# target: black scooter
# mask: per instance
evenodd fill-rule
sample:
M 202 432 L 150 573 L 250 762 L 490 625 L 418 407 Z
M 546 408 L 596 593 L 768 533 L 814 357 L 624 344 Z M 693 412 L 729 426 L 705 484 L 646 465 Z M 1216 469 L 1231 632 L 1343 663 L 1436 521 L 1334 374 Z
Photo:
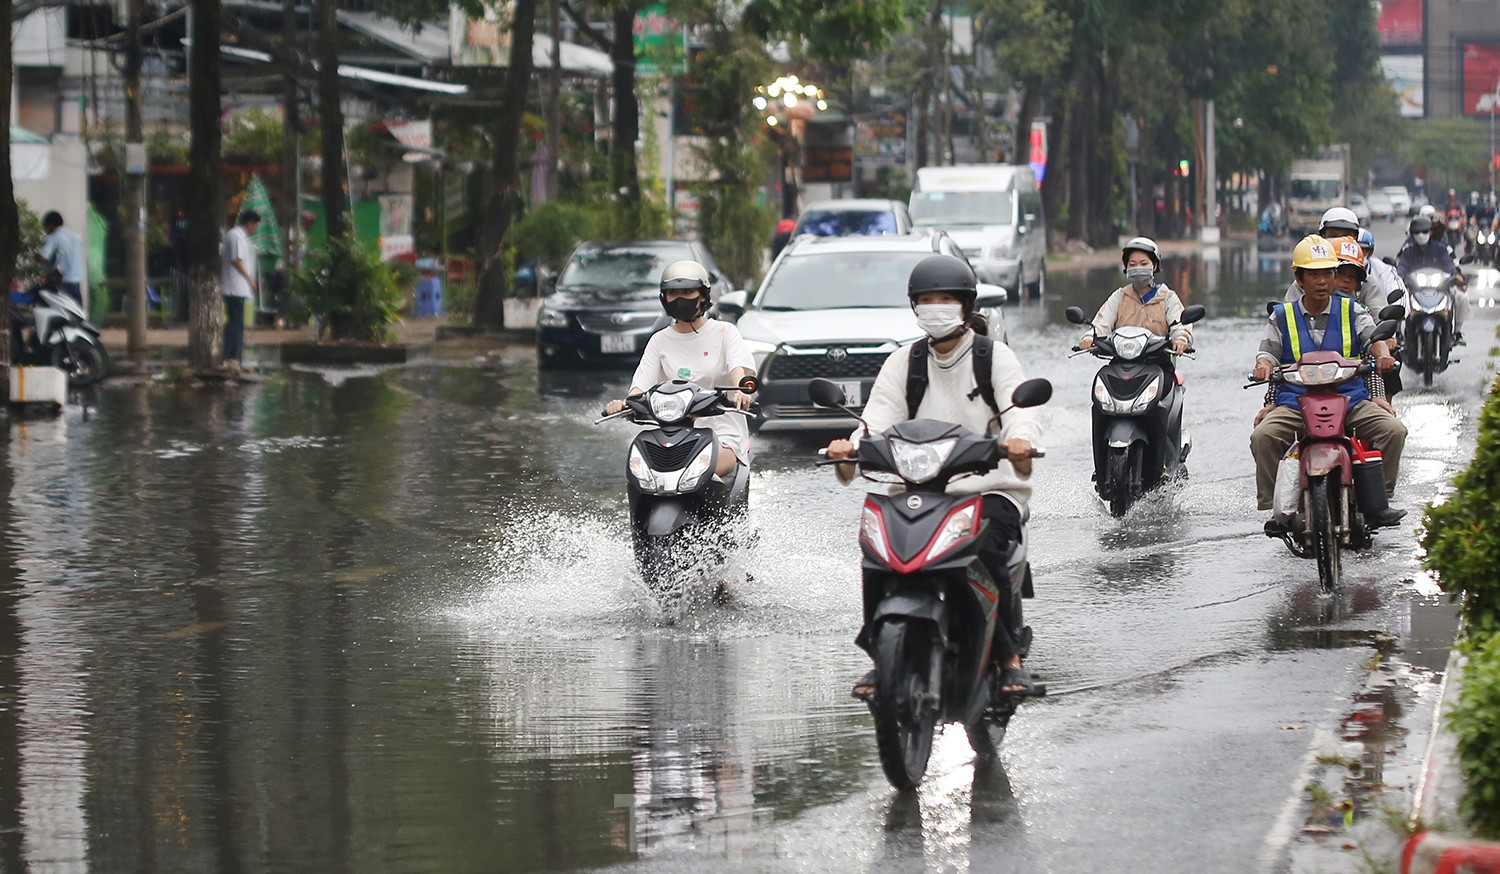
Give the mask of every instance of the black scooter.
M 636 436 L 629 450 L 626 476 L 633 548 L 642 579 L 671 619 L 704 582 L 713 582 L 715 599 L 722 600 L 727 595 L 722 576 L 726 558 L 748 534 L 749 464 L 744 458 L 724 480 L 715 475 L 721 446 L 713 429 L 697 426 L 697 419 L 726 414 L 747 415 L 725 404 L 728 392 L 755 393 L 759 383 L 752 374 L 735 386 L 705 389 L 691 382 L 671 379 L 625 401 L 625 410 L 596 420 L 595 424 L 621 417 L 648 427 Z
M 1092 432 L 1096 491 L 1114 517 L 1122 517 L 1141 496 L 1173 478 L 1186 473 L 1185 461 L 1192 447 L 1181 429 L 1185 391 L 1175 366 L 1168 339 L 1151 333 L 1146 327 L 1120 327 L 1108 336 L 1096 336 L 1088 351 L 1074 347 L 1075 354 L 1091 354 L 1106 361 L 1093 379 Z M 1205 308 L 1195 304 L 1184 309 L 1179 323 L 1191 324 L 1205 317 Z M 1089 324 L 1081 308 L 1068 307 L 1065 317 L 1074 324 Z
M 858 464 L 865 478 L 898 485 L 892 494 L 871 493 L 866 499 L 861 526 L 864 628 L 860 643 L 875 659 L 875 693 L 867 702 L 873 715 L 880 760 L 888 780 L 899 790 L 915 789 L 925 772 L 937 723 L 964 724 L 972 748 L 983 759 L 994 759 L 1019 700 L 1000 694 L 991 652 L 1000 598 L 1011 598 L 1016 635 L 1025 656 L 1032 634 L 1021 622 L 1021 598 L 1031 592 L 1024 533 L 1007 558 L 1008 580 L 994 580 L 978 556 L 986 533 L 981 495 L 948 495 L 945 488 L 954 477 L 991 471 L 1005 459 L 998 441 L 950 423 L 920 419 L 899 423 L 880 435 L 866 434 L 849 462 Z M 843 392 L 829 380 L 813 379 L 808 388 L 811 402 L 860 418 L 846 407 Z M 1032 379 L 1015 388 L 1011 408 L 1038 406 L 1051 399 L 1052 385 L 1044 379 Z
M 1450 358 L 1454 340 L 1453 312 L 1456 295 L 1465 292 L 1456 286 L 1456 276 L 1439 268 L 1423 267 L 1411 271 L 1403 278 L 1407 285 L 1410 310 L 1405 320 L 1403 358 L 1406 367 L 1420 372 L 1425 386 L 1431 386 L 1436 375 L 1458 360 Z

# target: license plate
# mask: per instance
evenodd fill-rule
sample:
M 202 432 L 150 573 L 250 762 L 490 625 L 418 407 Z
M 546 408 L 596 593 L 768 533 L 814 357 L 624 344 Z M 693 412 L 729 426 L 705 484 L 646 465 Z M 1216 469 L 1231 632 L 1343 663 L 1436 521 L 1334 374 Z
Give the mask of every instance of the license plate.
M 610 333 L 600 335 L 601 352 L 606 354 L 619 353 L 632 353 L 636 351 L 636 334 L 618 334 Z
M 845 406 L 857 407 L 862 405 L 862 387 L 860 381 L 852 381 L 850 382 L 837 382 L 836 384 L 843 393 L 845 397 Z

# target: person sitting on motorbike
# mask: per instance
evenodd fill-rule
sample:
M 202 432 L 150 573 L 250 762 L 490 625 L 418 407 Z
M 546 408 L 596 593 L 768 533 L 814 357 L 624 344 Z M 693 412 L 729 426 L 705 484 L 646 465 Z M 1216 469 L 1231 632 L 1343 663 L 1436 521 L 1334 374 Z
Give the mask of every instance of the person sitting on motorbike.
M 1340 238 L 1356 239 L 1360 230 L 1357 217 L 1352 210 L 1346 207 L 1332 207 L 1324 213 L 1317 234 L 1336 246 Z M 1301 298 L 1301 290 L 1295 279 L 1287 288 L 1284 300 L 1290 302 Z M 1379 306 L 1385 305 L 1383 300 L 1374 310 L 1378 312 Z M 1369 303 L 1363 304 L 1369 309 Z
M 1462 329 L 1468 315 L 1467 280 L 1458 264 L 1453 259 L 1451 250 L 1442 240 L 1441 234 L 1434 234 L 1432 221 L 1419 216 L 1409 225 L 1410 235 L 1398 256 L 1396 269 L 1404 281 L 1415 269 L 1434 268 L 1454 276 L 1454 302 L 1453 311 L 1455 344 L 1464 345 Z
M 1304 293 L 1299 301 L 1277 305 L 1269 317 L 1267 334 L 1260 345 L 1252 376 L 1259 381 L 1267 380 L 1278 365 L 1293 364 L 1301 351 L 1332 350 L 1357 359 L 1368 345 L 1376 355 L 1376 368 L 1384 374 L 1394 363 L 1385 343 L 1371 344 L 1370 336 L 1376 328 L 1374 318 L 1348 298 L 1333 293 L 1334 272 L 1338 264 L 1332 245 L 1324 238 L 1312 234 L 1298 243 L 1293 252 L 1293 272 Z M 1283 384 L 1276 388 L 1275 402 L 1258 413 L 1249 445 L 1256 465 L 1257 507 L 1268 511 L 1273 505 L 1276 468 L 1290 446 L 1299 436 L 1303 422 L 1296 398 L 1306 390 Z M 1350 431 L 1383 454 L 1387 496 L 1393 495 L 1407 429 L 1394 415 L 1371 401 L 1363 380 L 1354 380 L 1339 389 L 1352 403 L 1346 419 Z M 1385 512 L 1368 520 L 1373 527 L 1395 525 L 1406 513 L 1389 507 Z M 1267 534 L 1280 534 L 1285 524 L 1272 519 L 1266 523 Z
M 735 325 L 707 318 L 711 285 L 708 271 L 697 261 L 683 260 L 672 263 L 664 270 L 660 282 L 660 301 L 673 323 L 651 335 L 633 377 L 628 395 L 634 398 L 664 380 L 679 379 L 691 381 L 704 388 L 738 383 L 743 377 L 754 374 L 754 360 Z M 721 477 L 732 471 L 736 463 L 748 460 L 749 435 L 745 417 L 736 414 L 716 415 L 709 420 L 722 445 L 715 473 Z M 738 391 L 728 394 L 737 410 L 748 410 L 751 396 Z M 625 409 L 625 401 L 617 399 L 606 404 L 605 414 L 615 414 Z
M 934 419 L 963 426 L 976 433 L 996 436 L 1008 458 L 988 474 L 957 478 L 948 485 L 949 494 L 983 494 L 983 518 L 988 524 L 988 539 L 979 556 L 995 581 L 1007 580 L 1006 560 L 1011 542 L 1019 541 L 1031 491 L 1031 450 L 1042 429 L 1034 412 L 1020 407 L 1006 412 L 1002 421 L 980 389 L 975 373 L 975 333 L 983 328 L 983 317 L 974 314 L 978 280 L 965 260 L 949 255 L 933 255 L 922 260 L 909 275 L 908 296 L 918 324 L 929 340 L 928 384 L 913 418 L 906 403 L 911 348 L 899 348 L 885 360 L 862 414 L 871 432 L 880 432 L 911 418 Z M 1019 656 L 1010 597 L 1000 597 L 993 653 L 1001 671 L 1001 692 L 1025 696 L 1035 688 Z M 986 339 L 990 345 L 990 371 L 994 397 L 1004 403 L 1025 378 L 1019 361 L 1007 344 Z M 863 428 L 847 438 L 831 441 L 825 455 L 834 460 L 850 458 Z M 855 695 L 863 698 L 873 693 L 874 671 L 855 684 Z M 846 483 L 854 479 L 854 465 L 837 465 L 838 478 Z
M 1122 247 L 1121 260 L 1128 283 L 1113 291 L 1093 317 L 1091 330 L 1079 340 L 1078 349 L 1089 349 L 1097 336 L 1107 336 L 1119 327 L 1134 326 L 1146 328 L 1156 335 L 1169 338 L 1173 351 L 1183 353 L 1192 345 L 1192 326 L 1179 324 L 1184 307 L 1176 292 L 1155 278 L 1160 266 L 1158 245 L 1147 237 L 1134 237 Z
M 1399 291 L 1404 295 L 1406 291 L 1405 283 L 1395 267 L 1374 257 L 1375 247 L 1375 240 L 1372 232 L 1361 227 L 1357 239 L 1365 255 L 1365 265 L 1367 272 L 1367 285 L 1378 289 L 1378 296 L 1379 305 L 1371 311 L 1376 313 L 1388 303 L 1401 303 L 1400 299 L 1392 301 L 1389 294 L 1394 291 Z M 1365 292 L 1366 299 L 1375 300 L 1377 295 L 1367 288 Z

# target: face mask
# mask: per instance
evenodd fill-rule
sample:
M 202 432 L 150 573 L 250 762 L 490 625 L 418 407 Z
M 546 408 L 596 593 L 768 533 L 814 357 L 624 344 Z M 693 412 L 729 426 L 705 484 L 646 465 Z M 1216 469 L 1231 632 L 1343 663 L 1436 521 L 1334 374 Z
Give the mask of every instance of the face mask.
M 691 323 L 699 317 L 699 298 L 678 298 L 667 301 L 664 306 L 667 314 L 677 321 Z
M 1414 234 L 1413 237 L 1417 245 L 1424 246 L 1428 243 L 1431 234 L 1423 232 Z
M 933 339 L 941 339 L 946 338 L 960 330 L 964 324 L 962 304 L 920 304 L 914 308 L 918 326 Z
M 1153 284 L 1155 272 L 1154 268 L 1145 266 L 1127 268 L 1125 272 L 1128 280 L 1132 285 L 1138 288 L 1146 288 Z

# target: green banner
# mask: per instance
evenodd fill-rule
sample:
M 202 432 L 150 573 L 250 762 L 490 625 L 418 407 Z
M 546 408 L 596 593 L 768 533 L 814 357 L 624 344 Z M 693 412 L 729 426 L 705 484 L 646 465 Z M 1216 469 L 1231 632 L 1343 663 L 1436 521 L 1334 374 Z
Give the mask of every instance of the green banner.
M 637 62 L 636 69 L 638 73 L 650 75 L 660 74 L 681 75 L 685 70 L 685 62 L 683 36 L 684 32 L 680 23 L 667 16 L 665 5 L 655 4 L 642 9 L 636 16 L 633 23 L 633 43 Z
M 254 210 L 260 216 L 261 222 L 253 240 L 257 253 L 262 257 L 280 261 L 284 256 L 280 228 L 268 192 L 258 174 L 253 174 L 247 186 L 245 196 L 241 205 L 241 211 Z

